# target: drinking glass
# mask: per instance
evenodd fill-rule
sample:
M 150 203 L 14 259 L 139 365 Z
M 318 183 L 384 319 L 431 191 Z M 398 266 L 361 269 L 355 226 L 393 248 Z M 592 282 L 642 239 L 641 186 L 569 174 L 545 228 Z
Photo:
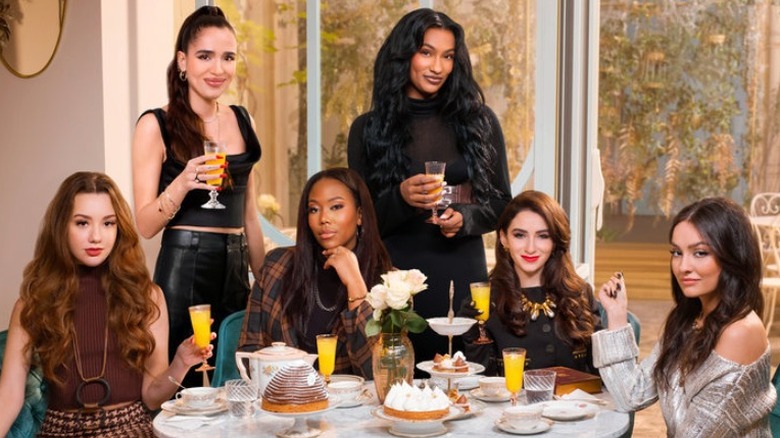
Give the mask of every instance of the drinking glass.
M 502 349 L 506 387 L 510 392 L 512 405 L 516 405 L 518 395 L 523 385 L 523 378 L 526 350 L 522 348 L 511 347 Z
M 475 308 L 482 311 L 482 313 L 475 316 L 479 325 L 479 337 L 473 342 L 476 344 L 488 344 L 494 342 L 486 336 L 485 323 L 489 317 L 490 309 L 490 287 L 488 282 L 476 282 L 470 284 L 471 297 L 475 304 Z
M 200 304 L 202 305 L 189 306 L 189 312 L 194 334 L 194 340 L 196 345 L 201 348 L 205 348 L 210 344 L 211 338 L 211 332 L 210 327 L 211 325 L 210 304 Z M 209 365 L 206 359 L 204 359 L 202 365 L 195 370 L 205 372 L 215 368 Z
M 446 164 L 445 162 L 435 161 L 425 161 L 425 172 L 427 176 L 433 176 L 441 183 L 444 181 L 444 177 Z M 437 214 L 438 204 L 441 200 L 441 198 L 437 201 L 437 205 L 432 208 L 432 215 L 431 220 L 433 223 L 437 223 L 438 218 Z M 437 187 L 429 192 L 429 194 L 441 194 L 442 190 L 442 186 Z
M 529 370 L 524 372 L 523 384 L 527 400 L 529 404 L 552 400 L 555 387 L 556 373 L 554 370 L 540 369 L 535 370 Z
M 330 375 L 334 372 L 336 351 L 338 337 L 334 334 L 321 334 L 316 336 L 319 370 L 323 376 L 326 384 L 330 383 Z
M 231 416 L 237 418 L 244 418 L 254 416 L 254 403 L 257 398 L 257 387 L 253 384 L 248 383 L 242 379 L 235 379 L 225 381 L 225 395 L 227 402 L 229 411 Z
M 213 187 L 209 193 L 210 199 L 200 207 L 206 209 L 226 209 L 225 205 L 221 203 L 217 200 L 218 194 L 216 188 L 222 185 L 223 179 L 221 175 L 225 171 L 221 166 L 224 165 L 226 160 L 226 150 L 224 144 L 211 141 L 204 141 L 204 155 L 214 155 L 214 157 L 206 161 L 205 165 L 217 165 L 221 167 L 205 172 L 208 175 L 220 175 L 219 177 L 206 180 L 206 183 Z

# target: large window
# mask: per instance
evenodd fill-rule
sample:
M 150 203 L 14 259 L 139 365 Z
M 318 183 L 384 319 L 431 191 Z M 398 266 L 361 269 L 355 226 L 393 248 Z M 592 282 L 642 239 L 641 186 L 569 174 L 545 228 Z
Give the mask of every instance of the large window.
M 535 75 L 535 0 L 508 0 L 487 2 L 475 0 L 386 0 L 379 2 L 367 2 L 363 0 L 340 0 L 322 1 L 314 8 L 304 1 L 284 0 L 258 2 L 241 0 L 221 0 L 217 2 L 236 26 L 244 62 L 232 93 L 236 102 L 246 105 L 254 117 L 263 149 L 263 157 L 256 171 L 258 193 L 274 195 L 280 206 L 277 216 L 270 212 L 274 208 L 265 208 L 266 216 L 277 226 L 292 226 L 300 192 L 307 178 L 309 157 L 313 152 L 320 155 L 319 168 L 346 166 L 346 140 L 351 121 L 370 107 L 374 57 L 388 32 L 403 14 L 422 5 L 445 12 L 464 27 L 475 73 L 489 104 L 499 117 L 506 137 L 511 177 L 518 174 L 531 147 L 534 127 Z M 313 28 L 311 13 L 315 8 L 319 15 L 319 34 L 316 41 L 307 32 Z M 320 107 L 319 118 L 306 117 L 308 106 L 315 104 Z M 312 93 L 320 102 L 309 102 L 310 84 L 319 82 L 319 92 Z M 318 131 L 319 144 L 312 145 L 312 130 Z M 319 65 L 307 66 L 307 59 L 319 58 Z M 311 51 L 318 45 L 319 49 L 313 58 Z

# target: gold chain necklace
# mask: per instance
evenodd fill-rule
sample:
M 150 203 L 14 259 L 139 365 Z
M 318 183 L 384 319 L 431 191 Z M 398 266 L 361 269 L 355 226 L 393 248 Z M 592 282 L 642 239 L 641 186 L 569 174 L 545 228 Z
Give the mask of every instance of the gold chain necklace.
M 76 398 L 78 403 L 85 409 L 96 409 L 105 405 L 111 397 L 111 389 L 108 381 L 104 378 L 107 364 L 108 339 L 109 335 L 108 326 L 108 321 L 106 321 L 103 352 L 102 365 L 100 374 L 94 377 L 85 378 L 83 371 L 80 354 L 80 349 L 78 343 L 78 337 L 75 330 L 72 331 L 74 352 L 76 368 L 81 381 L 76 390 Z M 104 387 L 104 398 L 95 403 L 84 403 L 82 397 L 82 393 L 86 386 L 92 384 L 97 384 Z
M 520 299 L 523 311 L 529 313 L 532 321 L 536 321 L 541 312 L 550 318 L 554 318 L 555 314 L 553 310 L 557 307 L 551 299 L 549 294 L 545 294 L 545 301 L 541 303 L 532 302 L 526 297 L 525 293 L 521 291 Z

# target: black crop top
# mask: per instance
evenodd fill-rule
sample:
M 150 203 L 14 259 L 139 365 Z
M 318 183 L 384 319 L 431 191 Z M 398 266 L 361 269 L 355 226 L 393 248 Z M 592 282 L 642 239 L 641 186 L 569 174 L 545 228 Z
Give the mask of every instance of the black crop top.
M 187 193 L 181 204 L 181 210 L 169 221 L 168 226 L 181 225 L 239 228 L 244 226 L 244 211 L 246 190 L 249 176 L 253 166 L 261 158 L 261 146 L 253 129 L 248 112 L 244 107 L 232 105 L 230 107 L 236 115 L 241 134 L 246 146 L 246 151 L 240 154 L 227 156 L 228 172 L 232 181 L 231 187 L 224 187 L 219 193 L 218 200 L 227 207 L 222 210 L 214 210 L 204 209 L 200 206 L 209 200 L 208 191 L 204 190 L 193 190 Z M 163 163 L 158 190 L 158 194 L 162 193 L 167 187 L 184 169 L 186 164 L 175 159 L 170 148 L 170 141 L 165 122 L 165 112 L 160 108 L 145 111 L 142 116 L 150 112 L 154 113 L 158 121 L 165 146 L 166 154 L 166 159 Z

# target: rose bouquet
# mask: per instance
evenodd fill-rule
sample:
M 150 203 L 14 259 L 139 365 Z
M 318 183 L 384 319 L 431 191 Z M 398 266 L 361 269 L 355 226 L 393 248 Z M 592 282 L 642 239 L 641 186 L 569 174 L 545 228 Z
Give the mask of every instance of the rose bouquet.
M 416 269 L 410 270 L 398 270 L 390 271 L 381 276 L 383 282 L 372 287 L 366 298 L 367 302 L 374 308 L 373 317 L 366 325 L 366 336 L 372 336 L 382 333 L 393 333 L 406 332 L 421 333 L 427 326 L 427 322 L 419 315 L 413 311 L 413 297 L 418 293 L 427 289 L 426 276 Z

